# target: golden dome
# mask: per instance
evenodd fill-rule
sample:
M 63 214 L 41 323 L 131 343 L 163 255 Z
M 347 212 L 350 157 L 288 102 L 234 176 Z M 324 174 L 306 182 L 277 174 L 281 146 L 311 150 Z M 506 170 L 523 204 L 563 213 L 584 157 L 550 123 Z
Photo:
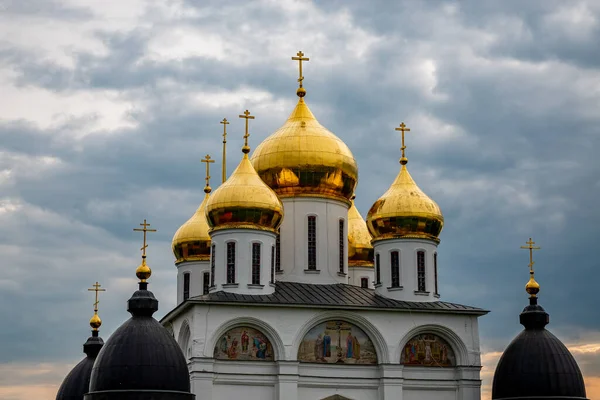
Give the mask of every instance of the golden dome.
M 142 256 L 142 263 L 137 267 L 136 271 L 136 275 L 141 282 L 146 282 L 146 281 L 151 275 L 151 270 L 149 266 L 147 266 L 145 256 Z
M 353 194 L 358 177 L 358 169 L 354 157 L 346 144 L 317 121 L 301 96 L 297 105 L 283 126 L 263 141 L 254 151 L 252 157 L 252 164 L 263 181 L 276 192 L 279 197 L 293 197 L 298 196 L 331 198 L 348 202 Z
M 90 326 L 96 331 L 98 330 L 102 323 L 102 322 L 100 318 L 97 313 L 94 313 L 93 317 L 90 320 Z
M 367 225 L 370 232 L 375 240 L 391 238 L 423 238 L 440 242 L 438 237 L 443 227 L 444 218 L 438 204 L 427 196 L 416 184 L 409 173 L 404 162 L 398 175 L 388 190 L 376 201 L 368 212 Z
M 229 178 L 210 196 L 206 205 L 206 215 L 208 223 L 213 231 L 223 229 L 240 228 L 265 230 L 276 232 L 282 222 L 283 214 L 283 205 L 275 193 L 261 179 L 251 164 L 247 154 L 250 149 L 244 146 L 244 155 L 239 165 Z
M 353 198 L 352 199 L 352 203 L 348 213 L 348 263 L 349 267 L 357 266 L 373 267 L 374 263 L 373 258 L 373 248 L 371 244 L 372 237 L 368 230 L 366 223 L 355 206 Z
M 175 264 L 187 261 L 206 261 L 210 260 L 210 250 L 211 240 L 208 233 L 209 227 L 206 217 L 206 207 L 211 189 L 208 185 L 205 189 L 205 196 L 202 202 L 192 217 L 185 222 L 176 232 L 172 240 L 172 250 L 176 259 Z
M 533 276 L 533 274 L 532 273 L 530 279 L 526 285 L 526 292 L 532 296 L 530 297 L 536 297 L 537 293 L 539 293 L 540 289 L 540 286 L 536 281 Z

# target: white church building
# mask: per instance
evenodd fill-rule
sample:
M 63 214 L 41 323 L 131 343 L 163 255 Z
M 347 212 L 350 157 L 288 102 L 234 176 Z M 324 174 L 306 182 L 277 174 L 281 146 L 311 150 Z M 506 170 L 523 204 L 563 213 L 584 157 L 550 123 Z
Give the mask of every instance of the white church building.
M 241 117 L 246 118 L 246 141 L 238 168 L 213 192 L 207 182 L 204 199 L 195 214 L 174 233 L 173 246 L 178 274 L 177 305 L 160 322 L 172 332 L 188 361 L 192 392 L 201 400 L 257 400 L 351 399 L 358 400 L 480 400 L 480 352 L 478 318 L 488 312 L 479 308 L 444 302 L 439 297 L 437 247 L 444 220 L 440 207 L 417 186 L 407 170 L 404 141 L 405 124 L 401 124 L 402 154 L 400 172 L 387 191 L 372 206 L 365 221 L 353 204 L 359 169 L 348 146 L 318 122 L 305 102 L 301 71 L 298 103 L 284 125 L 262 142 L 249 158 L 248 111 Z M 301 51 L 294 60 L 306 61 Z

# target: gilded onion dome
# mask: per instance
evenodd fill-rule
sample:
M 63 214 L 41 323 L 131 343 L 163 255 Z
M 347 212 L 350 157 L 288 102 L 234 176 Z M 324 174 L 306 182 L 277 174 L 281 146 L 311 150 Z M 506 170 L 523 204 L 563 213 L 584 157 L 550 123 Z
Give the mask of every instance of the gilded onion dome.
M 369 232 L 365 221 L 360 214 L 354 203 L 354 198 L 353 196 L 351 206 L 348 212 L 348 263 L 349 267 L 358 267 L 362 266 L 367 267 L 373 267 L 373 247 L 371 243 L 372 238 Z
M 444 219 L 440 207 L 419 188 L 407 170 L 406 162 L 403 156 L 402 167 L 397 177 L 388 190 L 376 201 L 368 212 L 367 221 L 368 228 L 374 240 L 393 238 L 424 238 L 439 242 L 439 235 L 443 227 Z
M 210 186 L 206 186 L 204 190 L 206 194 L 202 202 L 196 211 L 176 232 L 172 240 L 172 250 L 176 259 L 176 264 L 187 261 L 206 261 L 210 260 L 210 250 L 211 240 L 208 233 L 209 227 L 206 217 L 206 205 L 208 201 L 211 190 Z
M 212 194 L 206 205 L 206 216 L 212 231 L 224 229 L 240 228 L 245 229 L 256 229 L 277 232 L 283 218 L 283 205 L 275 193 L 261 179 L 253 167 L 248 157 L 249 147 L 243 146 L 244 155 L 239 165 L 229 178 Z
M 254 151 L 252 157 L 252 164 L 263 181 L 281 197 L 319 197 L 330 198 L 348 202 L 353 194 L 358 177 L 358 170 L 356 162 L 351 152 L 344 142 L 318 122 L 303 99 L 305 93 L 304 89 L 300 87 L 298 103 L 284 125 L 262 142 Z

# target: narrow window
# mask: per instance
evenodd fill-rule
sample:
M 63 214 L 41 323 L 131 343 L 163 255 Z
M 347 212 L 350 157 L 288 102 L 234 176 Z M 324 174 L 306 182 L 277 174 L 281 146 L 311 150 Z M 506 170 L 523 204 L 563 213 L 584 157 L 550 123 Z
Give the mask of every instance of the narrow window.
M 275 281 L 275 246 L 272 246 L 271 253 L 271 283 L 274 283 Z
M 183 285 L 183 299 L 184 301 L 188 299 L 189 298 L 190 290 L 190 274 L 188 273 L 184 273 L 183 278 L 184 278 Z
M 278 234 L 276 238 L 276 242 L 275 246 L 276 246 L 275 252 L 276 250 L 275 263 L 275 270 L 277 271 L 281 271 L 281 263 L 280 244 L 280 234 Z
M 203 294 L 208 294 L 209 292 L 210 277 L 210 273 L 208 272 L 204 272 L 203 275 Z
M 236 274 L 235 267 L 235 242 L 228 242 L 227 245 L 227 284 L 231 284 L 235 283 L 235 272 Z
M 399 260 L 399 252 L 397 251 L 392 251 L 391 254 L 391 287 L 400 287 L 400 281 Z
M 211 259 L 210 278 L 210 286 L 213 287 L 215 286 L 215 259 L 216 255 L 215 250 L 215 246 L 214 243 L 211 247 Z
M 261 259 L 261 243 L 253 243 L 252 246 L 252 284 L 260 285 L 260 281 Z
M 426 286 L 425 265 L 425 252 L 423 251 L 418 251 L 417 254 L 417 269 L 418 291 L 423 292 L 427 291 L 426 290 Z
M 434 280 L 435 288 L 435 294 L 438 294 L 438 277 L 437 258 L 437 253 L 435 253 L 433 254 L 434 266 L 434 274 L 435 282 Z
M 376 255 L 376 277 L 375 284 L 379 284 L 381 283 L 380 276 L 380 255 L 378 252 Z
M 317 270 L 316 255 L 316 216 L 308 216 L 308 270 Z
M 340 273 L 344 273 L 344 248 L 347 238 L 344 234 L 344 220 L 342 219 L 343 220 L 339 220 L 339 271 Z
M 361 278 L 361 288 L 368 288 L 368 278 L 363 278 L 365 277 Z

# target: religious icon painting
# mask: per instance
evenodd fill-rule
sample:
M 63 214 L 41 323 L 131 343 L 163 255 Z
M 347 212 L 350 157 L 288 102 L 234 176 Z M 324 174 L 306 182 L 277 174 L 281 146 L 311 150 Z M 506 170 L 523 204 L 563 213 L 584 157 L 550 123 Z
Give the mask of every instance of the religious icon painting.
M 401 364 L 415 366 L 440 367 L 449 367 L 455 365 L 455 358 L 454 353 L 451 347 L 445 340 L 438 336 L 433 334 L 419 334 L 407 342 L 403 349 L 401 356 Z
M 251 327 L 244 326 L 240 326 L 231 329 L 222 335 L 218 339 L 214 349 L 213 357 L 220 360 L 263 361 L 274 361 L 274 355 L 273 348 L 267 337 L 259 331 Z
M 375 348 L 372 342 L 365 332 L 360 328 L 353 324 L 345 321 L 336 320 L 332 320 L 316 325 L 306 334 L 301 343 L 298 352 L 298 360 L 305 362 L 327 363 L 350 364 L 377 364 L 377 356 Z

